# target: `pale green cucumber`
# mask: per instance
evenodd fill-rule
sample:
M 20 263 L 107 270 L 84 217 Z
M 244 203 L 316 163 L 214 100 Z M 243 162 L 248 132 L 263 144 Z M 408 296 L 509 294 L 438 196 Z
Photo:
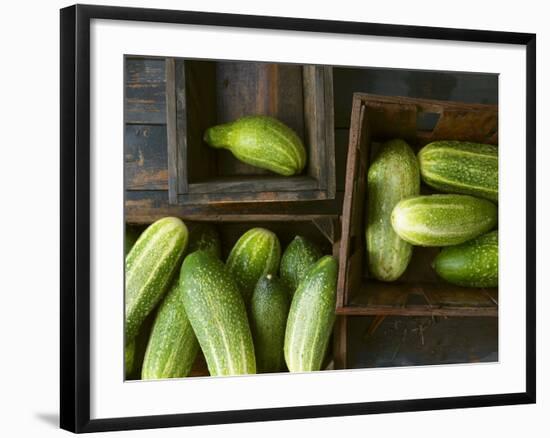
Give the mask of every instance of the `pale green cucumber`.
M 210 128 L 205 132 L 204 141 L 214 148 L 225 148 L 231 151 L 235 157 L 241 161 L 254 166 L 272 171 L 285 176 L 295 175 L 302 171 L 306 162 L 306 151 L 299 136 L 290 128 L 275 118 L 264 116 L 247 116 L 233 122 L 215 126 Z
M 292 300 L 286 327 L 284 348 L 285 360 L 290 372 L 317 371 L 321 369 L 327 349 L 335 318 L 337 267 L 336 259 L 331 256 L 324 256 L 309 270 L 306 276 L 299 285 Z
M 152 224 L 143 232 L 126 257 L 125 271 L 126 275 L 125 302 L 125 343 L 131 342 L 137 334 L 141 325 L 147 316 L 155 307 L 167 291 L 173 278 L 174 274 L 179 267 L 187 244 L 188 232 L 184 223 L 179 218 L 167 217 L 159 220 Z
M 234 280 L 222 262 L 210 252 L 204 251 L 197 251 L 187 256 L 183 263 L 180 274 L 179 284 L 186 313 L 206 359 L 209 371 L 212 376 L 251 374 L 256 373 L 256 366 L 253 342 L 243 298 Z
M 291 295 L 293 295 L 299 283 L 304 277 L 307 272 L 315 262 L 321 258 L 322 254 L 319 248 L 312 242 L 302 236 L 296 236 L 283 252 L 280 263 L 280 278 L 288 285 Z
M 228 270 L 235 280 L 243 296 L 246 305 L 248 305 L 257 282 L 262 275 L 278 273 L 281 252 L 279 238 L 272 232 L 264 228 L 253 228 L 244 233 L 234 245 L 227 259 L 226 264 Z
M 290 303 L 290 294 L 285 284 L 278 278 L 270 273 L 259 279 L 251 299 L 250 322 L 254 344 L 258 372 L 264 373 L 281 371 L 285 365 L 284 356 L 284 342 L 286 325 Z
M 434 188 L 445 192 L 467 194 L 488 199 L 494 202 L 498 202 L 498 148 L 492 145 L 457 141 L 435 141 L 422 148 L 418 155 L 422 178 L 424 182 Z
M 394 281 L 404 273 L 410 261 L 412 254 L 412 245 L 399 237 L 393 229 L 391 222 L 392 211 L 399 201 L 408 197 L 418 195 L 420 191 L 420 178 L 418 164 L 415 154 L 406 142 L 402 140 L 392 140 L 384 144 L 368 170 L 367 185 L 367 205 L 366 247 L 368 266 L 371 274 L 377 279 L 383 281 Z
M 497 207 L 491 201 L 466 195 L 430 195 L 409 198 L 401 201 L 397 204 L 392 213 L 392 225 L 397 234 L 403 239 L 414 245 L 423 246 L 448 246 L 462 243 L 478 236 L 494 228 L 497 222 L 498 212 Z
M 498 287 L 498 231 L 493 231 L 459 245 L 444 248 L 435 259 L 433 265 L 435 270 L 439 276 L 448 282 L 456 285 L 468 287 Z
M 183 302 L 183 295 L 177 279 L 160 305 L 155 318 L 144 359 L 141 374 L 142 380 L 185 377 L 189 374 L 199 349 L 199 344 L 186 314 Z

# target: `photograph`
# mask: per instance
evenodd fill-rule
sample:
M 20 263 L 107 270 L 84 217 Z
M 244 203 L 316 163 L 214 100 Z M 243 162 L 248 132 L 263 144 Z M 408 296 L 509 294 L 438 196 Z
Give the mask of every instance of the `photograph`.
M 124 163 L 125 277 L 124 304 L 124 376 L 127 381 L 195 378 L 272 373 L 302 373 L 352 369 L 499 362 L 498 298 L 499 236 L 498 73 L 443 71 L 168 57 L 124 54 Z

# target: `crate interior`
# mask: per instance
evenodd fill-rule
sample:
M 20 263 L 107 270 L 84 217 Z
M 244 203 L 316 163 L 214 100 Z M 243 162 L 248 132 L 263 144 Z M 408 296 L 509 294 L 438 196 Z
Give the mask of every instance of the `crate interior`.
M 211 148 L 202 140 L 206 129 L 212 126 L 233 121 L 241 117 L 251 115 L 267 115 L 275 117 L 294 129 L 303 142 L 308 156 L 308 163 L 299 178 L 314 180 L 315 155 L 306 136 L 306 120 L 304 104 L 304 87 L 302 65 L 227 61 L 179 60 L 185 70 L 185 92 L 187 124 L 187 162 L 188 184 L 221 181 L 239 181 L 267 179 L 280 176 L 272 172 L 243 163 L 235 158 L 228 150 Z
M 497 316 L 498 308 L 498 288 L 469 288 L 452 285 L 437 276 L 431 265 L 441 248 L 414 247 L 412 257 L 406 272 L 395 282 L 382 282 L 371 277 L 367 264 L 364 233 L 366 220 L 365 199 L 355 199 L 355 215 L 359 209 L 362 216 L 355 224 L 355 229 L 351 230 L 350 245 L 355 267 L 349 270 L 349 285 L 344 305 L 349 309 L 340 313 L 354 314 L 353 308 L 359 309 L 355 314 L 366 315 L 446 315 Z M 366 149 L 367 153 L 364 172 L 368 171 L 369 166 L 384 142 L 396 138 L 404 138 L 416 154 L 425 145 L 434 140 L 434 133 L 436 129 L 446 126 L 446 121 L 438 125 L 445 112 L 422 111 L 419 107 L 412 110 L 397 110 L 389 106 L 384 110 L 377 106 L 365 112 L 362 142 L 367 142 Z M 498 128 L 491 118 L 478 117 L 482 121 L 475 125 L 476 114 L 463 112 L 459 116 L 453 115 L 455 132 L 444 132 L 445 139 L 482 142 L 493 144 L 497 143 Z M 421 182 L 421 193 L 426 195 L 440 193 Z M 361 192 L 358 184 L 363 184 L 363 178 L 357 178 L 355 182 L 355 190 Z M 472 134 L 477 137 L 469 138 Z
M 295 236 L 300 235 L 305 237 L 318 245 L 323 254 L 333 254 L 333 244 L 316 225 L 312 220 L 273 221 L 223 221 L 208 221 L 215 226 L 219 234 L 222 250 L 222 260 L 225 261 L 231 249 L 238 239 L 248 230 L 255 227 L 263 227 L 272 231 L 279 237 L 282 252 Z M 138 336 L 137 352 L 140 363 L 145 353 L 145 347 L 154 319 L 156 311 L 152 311 L 145 321 Z M 191 377 L 209 376 L 205 358 L 200 350 L 190 373 Z M 147 226 L 143 224 L 126 224 L 126 234 L 142 232 Z M 326 361 L 328 363 L 332 361 L 332 355 L 329 350 Z M 195 222 L 185 221 L 191 231 Z M 135 380 L 139 376 L 132 376 L 127 380 Z

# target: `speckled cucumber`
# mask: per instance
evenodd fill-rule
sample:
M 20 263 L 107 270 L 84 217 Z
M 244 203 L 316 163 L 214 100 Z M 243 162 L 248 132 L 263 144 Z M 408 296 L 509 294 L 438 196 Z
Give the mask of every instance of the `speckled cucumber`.
M 204 135 L 204 141 L 214 148 L 225 148 L 231 151 L 235 157 L 241 161 L 254 166 L 270 170 L 281 175 L 288 176 L 300 173 L 304 168 L 306 161 L 306 151 L 299 136 L 290 128 L 275 118 L 264 116 L 247 116 L 233 122 L 215 126 L 208 129 Z
M 179 218 L 168 217 L 159 220 L 152 224 L 143 232 L 126 257 L 125 320 L 125 343 L 131 342 L 137 334 L 141 325 L 147 316 L 154 308 L 168 290 L 175 272 L 179 268 L 183 254 L 187 245 L 188 233 L 186 226 Z
M 293 295 L 299 283 L 304 277 L 307 272 L 315 262 L 321 258 L 322 254 L 319 248 L 312 242 L 302 236 L 296 236 L 287 247 L 283 253 L 280 263 L 280 277 L 287 285 L 291 294 Z
M 487 200 L 465 195 L 428 195 L 409 198 L 401 201 L 397 204 L 392 213 L 392 225 L 397 234 L 403 239 L 414 245 L 423 246 L 447 246 L 459 244 L 476 237 L 491 230 L 497 223 L 498 211 L 496 205 Z
M 434 188 L 445 192 L 467 194 L 488 199 L 494 202 L 498 202 L 498 148 L 491 145 L 467 142 L 449 141 L 435 141 L 422 148 L 418 154 L 418 160 L 423 181 Z
M 289 371 L 293 372 L 316 371 L 321 370 L 335 318 L 337 267 L 336 259 L 331 256 L 324 256 L 311 268 L 300 284 L 292 300 L 286 327 L 284 348 L 285 360 Z
M 470 287 L 498 287 L 498 231 L 494 231 L 478 237 L 462 244 L 445 248 L 438 255 L 434 261 L 433 266 L 438 275 L 449 283 L 461 286 Z
M 367 259 L 370 272 L 376 279 L 383 281 L 393 281 L 400 277 L 406 269 L 412 256 L 412 245 L 399 237 L 393 229 L 391 222 L 391 215 L 396 203 L 408 197 L 418 195 L 420 191 L 420 178 L 418 164 L 415 154 L 405 141 L 397 139 L 385 143 L 371 165 L 368 171 L 367 194 L 368 207 L 367 211 L 366 244 Z
M 277 372 L 282 370 L 285 364 L 283 350 L 286 325 L 290 303 L 290 295 L 287 287 L 280 279 L 270 273 L 259 279 L 252 296 L 250 315 L 250 322 L 254 344 L 258 372 Z
M 199 349 L 199 345 L 184 308 L 182 292 L 178 281 L 176 279 L 167 295 L 159 306 L 148 342 L 141 372 L 142 380 L 185 377 L 189 374 Z
M 212 376 L 251 374 L 256 373 L 256 366 L 253 342 L 243 298 L 237 286 L 221 260 L 208 251 L 197 251 L 187 256 L 183 262 L 180 274 L 179 284 L 186 313 L 206 359 L 209 371 Z
M 244 233 L 234 245 L 227 259 L 226 265 L 228 270 L 235 280 L 243 296 L 245 303 L 248 305 L 257 282 L 262 275 L 277 273 L 279 266 L 281 250 L 279 240 L 275 234 L 269 230 L 262 228 L 253 228 Z
M 221 243 L 219 234 L 214 225 L 206 223 L 195 223 L 189 226 L 189 242 L 187 250 L 187 253 L 191 253 L 200 250 L 211 251 L 216 257 L 221 257 Z

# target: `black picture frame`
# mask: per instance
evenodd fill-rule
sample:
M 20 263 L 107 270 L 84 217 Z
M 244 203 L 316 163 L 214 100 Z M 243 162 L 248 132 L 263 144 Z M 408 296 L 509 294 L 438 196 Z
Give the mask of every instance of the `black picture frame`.
M 60 31 L 61 129 L 60 161 L 61 169 L 61 206 L 60 339 L 60 427 L 77 433 L 229 423 L 414 411 L 535 403 L 536 399 L 536 226 L 536 38 L 536 34 L 397 25 L 212 13 L 136 8 L 76 5 L 61 9 Z M 527 182 L 526 271 L 527 275 L 526 328 L 526 392 L 499 394 L 314 406 L 118 418 L 90 419 L 90 168 L 90 23 L 92 19 L 120 20 L 268 29 L 430 39 L 522 45 L 526 47 L 526 134 Z

